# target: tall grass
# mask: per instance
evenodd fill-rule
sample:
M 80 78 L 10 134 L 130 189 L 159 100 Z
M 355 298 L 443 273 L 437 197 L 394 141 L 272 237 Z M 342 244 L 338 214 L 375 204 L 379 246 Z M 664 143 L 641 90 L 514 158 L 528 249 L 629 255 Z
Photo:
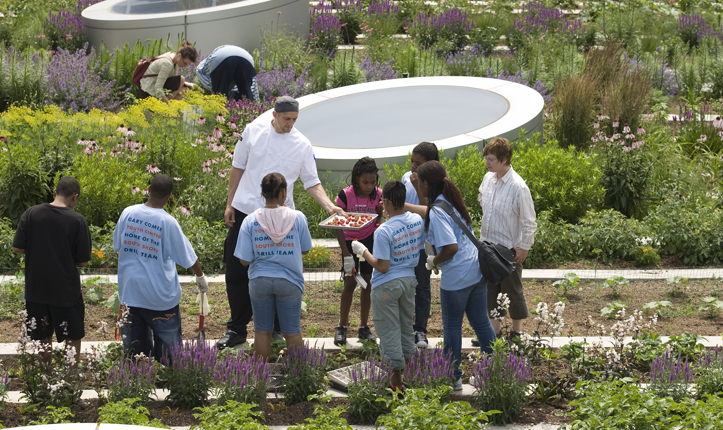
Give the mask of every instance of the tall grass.
M 40 50 L 36 51 L 31 49 L 24 53 L 16 50 L 12 47 L 6 48 L 0 44 L 0 111 L 5 111 L 10 105 L 19 105 L 35 107 L 42 105 L 46 95 L 45 84 L 45 73 L 49 58 L 45 52 Z
M 590 146 L 590 139 L 593 133 L 592 128 L 595 117 L 595 108 L 597 107 L 599 80 L 593 75 L 584 73 L 570 78 L 564 83 L 561 78 L 556 85 L 556 93 L 553 102 L 555 133 L 559 144 L 564 148 L 573 145 L 578 149 L 584 149 Z

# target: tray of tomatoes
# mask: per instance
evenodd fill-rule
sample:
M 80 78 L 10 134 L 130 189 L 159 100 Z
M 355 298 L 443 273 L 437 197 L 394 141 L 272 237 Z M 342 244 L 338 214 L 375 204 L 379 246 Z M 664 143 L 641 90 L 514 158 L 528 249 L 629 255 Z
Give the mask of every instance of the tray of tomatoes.
M 378 215 L 377 214 L 359 213 L 355 213 L 347 212 L 347 216 L 345 217 L 338 214 L 335 214 L 322 221 L 319 226 L 323 228 L 350 230 L 359 230 L 374 222 Z

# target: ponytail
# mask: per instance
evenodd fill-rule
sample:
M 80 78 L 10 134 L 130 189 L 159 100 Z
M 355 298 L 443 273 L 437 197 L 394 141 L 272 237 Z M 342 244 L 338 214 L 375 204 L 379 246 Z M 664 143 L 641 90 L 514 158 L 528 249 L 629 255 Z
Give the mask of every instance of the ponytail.
M 417 169 L 417 174 L 419 179 L 428 183 L 428 194 L 427 213 L 425 219 L 425 231 L 428 231 L 430 218 L 429 213 L 434 202 L 441 193 L 460 214 L 462 218 L 468 225 L 472 224 L 471 218 L 463 199 L 461 193 L 454 183 L 448 179 L 446 169 L 439 161 L 433 160 L 420 165 Z

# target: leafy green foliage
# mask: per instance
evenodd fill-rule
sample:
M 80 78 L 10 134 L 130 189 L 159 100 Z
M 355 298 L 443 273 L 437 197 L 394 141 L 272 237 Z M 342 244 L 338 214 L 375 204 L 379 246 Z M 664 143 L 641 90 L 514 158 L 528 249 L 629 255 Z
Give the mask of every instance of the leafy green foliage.
M 324 430 L 328 429 L 343 430 L 352 430 L 352 428 L 341 415 L 345 411 L 343 407 L 338 406 L 329 410 L 328 404 L 331 400 L 332 396 L 321 390 L 317 394 L 308 396 L 308 401 L 318 400 L 319 404 L 314 405 L 314 418 L 305 418 L 306 424 L 302 424 L 289 428 L 299 430 Z
M 639 246 L 635 248 L 635 266 L 656 266 L 660 263 L 661 259 L 657 249 L 651 246 Z
M 32 148 L 15 146 L 11 146 L 10 150 L 0 158 L 0 202 L 0 217 L 8 217 L 14 225 L 17 225 L 23 212 L 31 206 L 50 201 L 51 191 L 47 184 L 47 176 Z
M 285 386 L 284 398 L 287 403 L 291 405 L 307 400 L 307 397 L 316 393 L 321 390 L 325 390 L 328 384 L 327 376 L 325 371 L 327 359 L 324 351 L 319 349 L 304 346 L 302 347 L 289 349 L 287 353 L 283 358 L 283 382 Z
M 600 315 L 609 319 L 615 319 L 617 314 L 619 311 L 628 308 L 625 304 L 618 302 L 613 302 L 602 308 Z
M 710 318 L 717 318 L 720 314 L 723 307 L 723 302 L 715 297 L 702 297 L 700 300 L 706 304 L 699 306 L 699 311 L 707 313 Z
M 586 393 L 583 398 L 572 401 L 571 405 L 578 407 L 569 413 L 575 420 L 571 424 L 560 427 L 567 430 L 602 429 L 621 429 L 654 430 L 671 428 L 669 424 L 670 418 L 666 417 L 666 411 L 673 402 L 668 399 L 662 399 L 623 380 L 616 379 L 608 382 L 596 383 L 578 383 L 578 391 Z
M 574 273 L 570 272 L 565 274 L 563 278 L 557 281 L 553 282 L 553 286 L 557 288 L 558 296 L 563 297 L 567 297 L 570 290 L 580 290 L 579 277 Z
M 581 220 L 580 224 L 573 227 L 579 233 L 579 255 L 600 260 L 604 263 L 610 264 L 617 259 L 630 260 L 634 258 L 634 252 L 638 239 L 646 236 L 646 230 L 643 224 L 633 219 L 627 218 L 619 212 L 614 210 L 605 210 L 598 212 L 588 212 Z
M 45 414 L 41 415 L 38 420 L 32 420 L 28 423 L 31 425 L 43 425 L 52 424 L 73 423 L 72 419 L 74 415 L 69 407 L 65 406 L 61 407 L 47 406 Z
M 199 413 L 193 413 L 194 417 L 198 419 L 200 423 L 196 425 L 191 426 L 190 430 L 261 430 L 269 428 L 256 421 L 265 419 L 262 412 L 253 410 L 259 405 L 252 403 L 242 403 L 231 400 L 227 400 L 225 404 L 221 404 L 193 409 L 199 411 Z
M 166 426 L 158 419 L 149 420 L 150 413 L 147 408 L 139 404 L 140 399 L 136 398 L 127 398 L 119 401 L 108 403 L 98 409 L 99 415 L 98 423 L 121 424 L 128 425 L 149 427 L 169 429 L 170 427 Z
M 200 261 L 200 265 L 205 273 L 221 273 L 225 265 L 223 262 L 223 245 L 228 232 L 228 229 L 222 220 L 217 221 L 213 223 L 209 223 L 202 218 L 195 216 L 187 216 L 183 214 L 177 209 L 171 214 L 176 218 L 184 233 L 193 247 Z
M 604 284 L 606 288 L 610 288 L 612 296 L 616 297 L 620 296 L 620 289 L 624 287 L 629 287 L 630 285 L 629 281 L 625 277 L 621 276 L 616 276 L 605 280 Z
M 676 276 L 666 279 L 666 284 L 670 285 L 670 289 L 667 294 L 671 297 L 678 297 L 684 294 L 684 293 L 688 288 L 687 283 L 689 278 L 684 278 L 679 276 Z
M 588 211 L 599 207 L 604 191 L 599 182 L 603 172 L 599 166 L 599 161 L 595 155 L 561 148 L 553 142 L 544 143 L 541 147 L 535 138 L 514 144 L 512 163 L 514 169 L 526 181 L 531 193 L 537 214 L 546 211 L 551 211 L 551 219 L 574 223 Z
M 409 389 L 405 391 L 404 396 L 395 396 L 390 399 L 382 400 L 393 411 L 389 414 L 383 415 L 378 418 L 376 423 L 377 427 L 384 426 L 385 429 L 396 430 L 418 429 L 423 430 L 453 429 L 466 430 L 483 428 L 482 421 L 487 422 L 490 416 L 499 411 L 477 411 L 466 402 L 458 401 L 442 404 L 440 400 L 453 388 L 446 386 L 431 390 L 419 389 Z

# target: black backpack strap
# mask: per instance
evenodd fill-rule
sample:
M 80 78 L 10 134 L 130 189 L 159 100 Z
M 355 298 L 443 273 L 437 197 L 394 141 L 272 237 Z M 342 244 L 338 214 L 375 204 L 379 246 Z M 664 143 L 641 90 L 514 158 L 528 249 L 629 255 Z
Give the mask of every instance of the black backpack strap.
M 456 223 L 472 242 L 473 245 L 477 246 L 479 241 L 475 238 L 473 234 L 462 220 L 455 214 L 452 206 L 447 202 L 443 200 L 438 199 L 432 204 L 433 208 L 435 206 L 439 207 L 447 213 Z

